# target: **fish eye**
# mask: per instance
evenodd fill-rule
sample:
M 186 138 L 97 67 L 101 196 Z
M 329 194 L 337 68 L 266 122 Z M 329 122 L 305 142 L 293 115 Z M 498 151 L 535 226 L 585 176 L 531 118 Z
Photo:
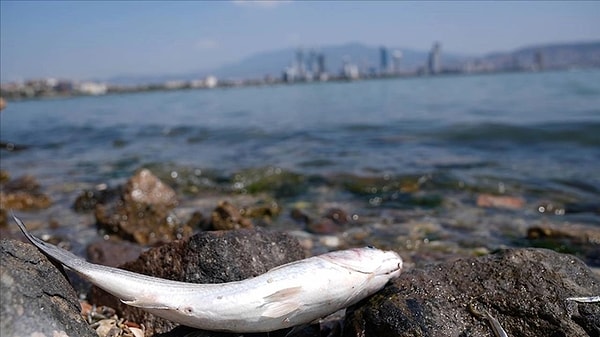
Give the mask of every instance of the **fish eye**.
M 365 247 L 369 249 L 374 249 L 374 246 L 370 245 L 369 245 Z

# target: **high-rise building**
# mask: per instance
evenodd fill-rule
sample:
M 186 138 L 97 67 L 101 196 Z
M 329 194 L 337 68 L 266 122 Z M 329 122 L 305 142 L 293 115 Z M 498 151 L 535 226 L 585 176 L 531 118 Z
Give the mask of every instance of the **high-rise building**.
M 401 60 L 403 56 L 402 52 L 399 50 L 394 50 L 393 54 L 392 52 L 393 71 L 396 74 L 400 73 L 400 66 Z
M 389 62 L 388 49 L 383 46 L 381 47 L 380 48 L 380 71 L 381 73 L 385 73 L 389 71 Z
M 304 50 L 301 48 L 299 48 L 296 53 L 296 64 L 297 74 L 302 77 L 304 76 L 306 68 L 305 69 L 304 56 Z
M 435 42 L 429 55 L 428 66 L 428 72 L 431 74 L 437 74 L 441 72 L 441 46 L 439 42 Z
M 318 75 L 321 75 L 326 73 L 325 59 L 325 55 L 323 53 L 319 53 L 317 57 L 318 71 L 317 70 Z

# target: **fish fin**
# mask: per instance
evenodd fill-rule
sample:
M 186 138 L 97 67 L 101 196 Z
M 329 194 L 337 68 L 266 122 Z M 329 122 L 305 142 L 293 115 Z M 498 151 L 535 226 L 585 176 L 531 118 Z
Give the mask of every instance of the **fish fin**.
M 289 314 L 299 309 L 300 303 L 295 299 L 295 295 L 299 294 L 302 288 L 300 286 L 296 287 L 293 287 L 280 290 L 268 296 L 264 297 L 265 303 L 264 305 L 266 308 L 262 315 L 268 317 L 281 317 Z
M 166 306 L 166 305 L 138 299 L 128 300 L 121 299 L 121 302 L 125 304 L 130 306 L 137 307 L 145 309 L 160 309 L 164 310 L 173 309 L 172 307 Z

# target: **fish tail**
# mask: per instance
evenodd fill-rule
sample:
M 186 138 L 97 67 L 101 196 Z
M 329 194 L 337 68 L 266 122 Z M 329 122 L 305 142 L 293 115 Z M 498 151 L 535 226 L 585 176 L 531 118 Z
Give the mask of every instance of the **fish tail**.
M 34 236 L 28 232 L 26 227 L 24 223 L 17 217 L 12 213 L 11 215 L 24 235 L 29 241 L 46 255 L 72 269 L 77 269 L 88 263 L 81 258 L 70 252 L 66 250 L 60 248 L 52 244 L 46 242 Z

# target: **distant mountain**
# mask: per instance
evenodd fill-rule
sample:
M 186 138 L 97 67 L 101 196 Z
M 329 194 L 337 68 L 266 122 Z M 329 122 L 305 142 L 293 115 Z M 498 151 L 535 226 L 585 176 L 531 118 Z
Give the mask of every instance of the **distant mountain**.
M 496 52 L 481 56 L 464 55 L 445 52 L 442 45 L 441 61 L 442 68 L 455 70 L 462 69 L 469 63 L 485 64 L 486 69 L 492 70 L 521 69 L 531 67 L 535 62 L 536 55 L 542 59 L 544 67 L 548 69 L 574 67 L 600 67 L 600 42 L 560 43 L 524 47 L 510 52 Z M 297 57 L 298 48 L 288 48 L 259 53 L 243 59 L 238 62 L 224 65 L 220 67 L 203 71 L 195 71 L 184 74 L 172 74 L 143 76 L 137 75 L 127 75 L 110 78 L 107 82 L 113 84 L 139 84 L 160 83 L 177 80 L 186 81 L 203 78 L 210 74 L 222 79 L 261 79 L 268 75 L 279 78 L 282 74 L 284 69 L 293 65 Z M 356 64 L 361 70 L 366 71 L 371 68 L 379 70 L 380 60 L 380 46 L 372 46 L 360 43 L 345 43 L 347 44 L 302 49 L 303 58 L 306 64 L 312 52 L 324 54 L 326 71 L 332 74 L 338 74 L 344 61 Z M 399 51 L 403 54 L 399 65 L 402 71 L 413 71 L 426 65 L 429 51 L 422 51 L 405 48 L 387 47 L 390 60 L 394 51 Z
M 218 68 L 201 71 L 195 71 L 185 74 L 145 75 L 122 75 L 113 77 L 105 80 L 112 84 L 128 85 L 133 84 L 162 83 L 172 80 L 191 80 L 213 75 L 221 79 L 261 79 L 268 75 L 275 77 L 280 77 L 285 69 L 293 64 L 296 60 L 296 55 L 299 49 L 290 47 L 283 49 L 255 54 L 243 59 L 238 62 L 224 65 Z M 302 48 L 305 62 L 309 59 L 311 52 L 322 53 L 325 57 L 325 65 L 327 72 L 336 74 L 340 72 L 344 60 L 357 64 L 363 71 L 372 67 L 378 68 L 380 63 L 380 46 L 371 46 L 359 43 L 349 43 L 341 45 L 325 46 L 318 48 Z M 429 52 L 403 48 L 388 47 L 390 62 L 392 53 L 397 50 L 402 52 L 402 58 L 400 64 L 401 69 L 411 71 L 426 64 Z M 450 54 L 443 52 L 442 60 L 443 66 L 455 66 L 469 57 L 464 55 Z
M 600 67 L 600 41 L 593 42 L 565 43 L 559 43 L 531 46 L 521 48 L 508 52 L 499 52 L 487 54 L 480 59 L 491 64 L 497 69 L 519 68 L 526 68 L 532 66 L 535 61 L 536 55 L 540 55 L 544 68 L 549 69 L 557 69 L 575 67 Z
M 251 56 L 233 64 L 228 64 L 214 70 L 212 74 L 220 78 L 261 78 L 267 75 L 280 76 L 286 67 L 291 66 L 296 60 L 296 55 L 299 50 L 298 48 L 287 48 L 279 50 L 261 53 Z M 344 60 L 358 65 L 360 69 L 379 68 L 380 62 L 380 47 L 367 45 L 359 43 L 348 43 L 334 46 L 324 46 L 320 48 L 303 48 L 302 52 L 305 63 L 309 59 L 311 52 L 324 54 L 325 58 L 325 65 L 327 72 L 337 74 L 341 70 Z M 400 67 L 405 70 L 412 70 L 425 65 L 429 52 L 402 48 L 387 47 L 390 61 L 395 50 L 402 52 Z M 454 65 L 466 59 L 466 55 L 449 54 L 443 53 L 443 65 Z

